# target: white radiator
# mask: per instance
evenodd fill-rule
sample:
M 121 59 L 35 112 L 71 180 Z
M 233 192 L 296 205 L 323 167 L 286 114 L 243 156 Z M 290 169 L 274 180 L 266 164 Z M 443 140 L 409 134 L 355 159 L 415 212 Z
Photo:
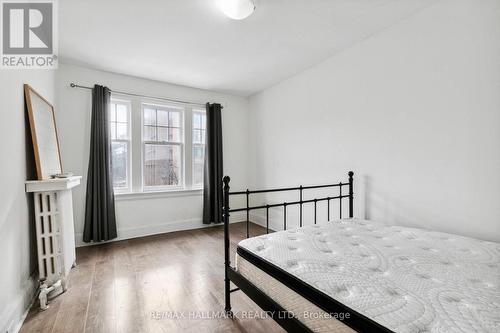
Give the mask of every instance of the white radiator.
M 48 308 L 47 301 L 48 297 L 54 297 L 67 289 L 66 278 L 75 262 L 75 250 L 72 199 L 72 188 L 79 184 L 81 177 L 72 177 L 68 178 L 26 182 L 26 192 L 33 192 L 38 262 L 38 266 L 40 287 L 39 292 L 40 307 L 43 311 Z
M 57 207 L 57 192 L 37 192 L 35 196 L 35 217 L 37 241 L 38 255 L 39 279 L 45 283 L 50 285 L 60 279 L 64 270 L 62 258 L 61 238 L 61 231 Z

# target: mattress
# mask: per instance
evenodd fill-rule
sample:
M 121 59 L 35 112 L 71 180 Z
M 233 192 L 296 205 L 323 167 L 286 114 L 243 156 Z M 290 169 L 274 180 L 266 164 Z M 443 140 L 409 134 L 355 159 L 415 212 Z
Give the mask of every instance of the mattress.
M 398 332 L 500 332 L 500 244 L 439 232 L 396 226 L 388 226 L 377 222 L 353 219 L 331 222 L 245 239 L 238 244 L 240 255 L 237 259 L 237 270 L 286 309 L 293 307 L 294 313 L 306 311 L 310 313 L 321 312 L 315 305 L 289 289 L 286 285 L 277 287 L 278 281 L 259 269 L 260 265 L 240 257 L 242 253 L 247 253 L 293 278 L 297 279 L 320 294 L 325 295 L 390 330 Z M 308 327 L 317 332 L 328 331 L 328 318 L 300 318 Z M 333 317 L 329 321 L 331 325 L 339 325 Z

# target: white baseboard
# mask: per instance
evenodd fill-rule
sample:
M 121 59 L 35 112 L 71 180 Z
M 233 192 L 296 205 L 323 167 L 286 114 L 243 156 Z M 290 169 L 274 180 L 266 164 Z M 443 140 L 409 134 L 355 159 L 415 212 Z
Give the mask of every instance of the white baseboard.
M 143 225 L 136 227 L 120 228 L 119 225 L 117 231 L 118 237 L 108 242 L 118 241 L 160 234 L 179 231 L 206 228 L 217 226 L 221 224 L 203 224 L 202 219 L 187 219 L 189 220 L 172 221 L 160 224 L 148 225 Z M 83 242 L 83 233 L 75 233 L 75 243 L 76 247 L 81 247 L 106 243 L 107 242 L 91 243 L 87 243 Z M 244 220 L 243 214 L 234 213 L 231 217 L 230 223 L 240 222 Z
M 25 320 L 30 309 L 36 299 L 37 282 L 35 277 L 31 276 L 26 282 L 25 285 L 14 301 L 4 304 L 4 308 L 0 314 L 0 333 L 18 333 L 20 330 L 24 321 Z

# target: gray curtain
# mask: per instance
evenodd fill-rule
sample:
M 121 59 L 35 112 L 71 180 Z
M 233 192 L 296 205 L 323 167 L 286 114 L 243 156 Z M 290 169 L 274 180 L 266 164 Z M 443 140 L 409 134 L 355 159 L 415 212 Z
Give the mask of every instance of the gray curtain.
M 204 175 L 203 210 L 203 223 L 206 224 L 222 222 L 222 189 L 223 167 L 222 133 L 221 112 L 222 108 L 220 104 L 212 104 L 206 103 L 206 141 L 205 152 Z
M 110 90 L 106 87 L 95 85 L 92 91 L 92 109 L 90 153 L 87 178 L 87 185 L 84 229 L 83 238 L 83 242 L 97 242 L 109 240 L 117 237 L 115 214 L 114 197 L 112 176 L 111 169 L 111 145 L 108 120 L 108 111 L 110 100 Z

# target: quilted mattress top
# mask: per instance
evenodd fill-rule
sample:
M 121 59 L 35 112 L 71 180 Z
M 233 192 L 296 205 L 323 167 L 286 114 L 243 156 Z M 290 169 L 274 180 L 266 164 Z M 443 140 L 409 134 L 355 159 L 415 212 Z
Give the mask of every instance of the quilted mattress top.
M 398 226 L 389 226 L 371 221 L 351 219 L 304 227 L 251 238 L 241 241 L 239 246 L 266 260 L 363 315 L 396 332 L 500 332 L 500 244 L 445 233 Z

